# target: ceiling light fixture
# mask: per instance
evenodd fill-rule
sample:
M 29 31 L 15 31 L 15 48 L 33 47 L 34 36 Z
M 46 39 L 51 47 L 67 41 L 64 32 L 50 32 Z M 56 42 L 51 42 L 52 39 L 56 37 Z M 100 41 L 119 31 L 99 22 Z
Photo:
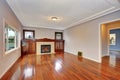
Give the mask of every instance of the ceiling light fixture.
M 54 16 L 50 16 L 49 18 L 48 16 L 48 20 L 52 21 L 57 22 L 61 21 L 63 18 Z
M 59 19 L 56 17 L 51 17 L 51 20 L 56 21 Z

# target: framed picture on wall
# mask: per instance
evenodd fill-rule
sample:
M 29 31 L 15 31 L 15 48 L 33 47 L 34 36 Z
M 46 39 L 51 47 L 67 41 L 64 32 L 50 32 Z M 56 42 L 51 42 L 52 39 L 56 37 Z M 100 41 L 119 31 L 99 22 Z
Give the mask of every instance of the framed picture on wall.
M 55 39 L 58 40 L 63 40 L 63 33 L 61 32 L 55 32 Z
M 110 34 L 110 45 L 116 45 L 116 35 L 117 34 L 114 33 Z
M 34 39 L 35 37 L 35 31 L 33 30 L 23 30 L 23 38 L 26 39 Z

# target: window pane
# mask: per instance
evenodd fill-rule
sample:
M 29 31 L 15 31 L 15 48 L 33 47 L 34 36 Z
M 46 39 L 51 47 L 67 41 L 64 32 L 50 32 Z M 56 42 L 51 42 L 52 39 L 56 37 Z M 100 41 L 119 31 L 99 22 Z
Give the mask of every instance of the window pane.
M 18 34 L 15 30 L 10 27 L 8 27 L 10 26 L 6 24 L 5 27 L 5 51 L 7 51 L 17 47 L 18 45 L 18 38 L 16 37 L 18 37 L 17 33 Z
M 9 28 L 8 31 L 8 50 L 15 48 L 15 31 L 13 29 Z
M 8 43 L 7 45 L 8 41 L 8 28 L 6 24 L 5 29 L 5 51 L 9 50 L 8 49 Z
M 26 31 L 25 34 L 25 39 L 33 39 L 33 32 Z
M 17 30 L 16 32 L 16 47 L 18 47 L 18 35 L 19 37 Z

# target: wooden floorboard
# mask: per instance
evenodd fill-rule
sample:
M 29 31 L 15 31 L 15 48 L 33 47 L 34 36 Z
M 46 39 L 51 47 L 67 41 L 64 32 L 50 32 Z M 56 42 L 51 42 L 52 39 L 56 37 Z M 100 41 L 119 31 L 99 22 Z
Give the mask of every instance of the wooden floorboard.
M 25 56 L 17 61 L 9 71 L 3 76 L 1 80 L 120 80 L 120 54 L 118 53 L 113 53 L 115 52 L 111 53 L 110 57 L 106 56 L 102 58 L 102 62 L 101 64 L 88 59 L 87 59 L 70 54 L 66 53 L 62 54 L 55 54 L 49 55 L 51 54 L 39 56 L 35 55 L 29 55 Z

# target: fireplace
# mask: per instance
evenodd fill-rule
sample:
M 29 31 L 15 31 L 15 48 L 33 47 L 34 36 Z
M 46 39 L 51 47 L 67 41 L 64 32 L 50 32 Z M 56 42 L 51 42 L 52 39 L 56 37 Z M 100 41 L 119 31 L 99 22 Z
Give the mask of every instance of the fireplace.
M 51 45 L 41 45 L 41 53 L 51 53 Z
M 55 52 L 55 40 L 51 39 L 39 39 L 37 40 L 36 41 L 36 53 L 37 55 L 48 54 L 54 54 Z

